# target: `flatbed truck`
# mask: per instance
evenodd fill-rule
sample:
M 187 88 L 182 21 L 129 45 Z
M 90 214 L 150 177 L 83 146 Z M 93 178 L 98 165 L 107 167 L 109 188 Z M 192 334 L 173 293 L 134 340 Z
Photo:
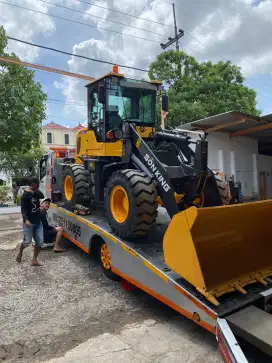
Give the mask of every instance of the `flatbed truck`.
M 51 224 L 63 226 L 65 237 L 88 254 L 97 254 L 100 259 L 102 269 L 107 276 L 114 280 L 121 279 L 142 290 L 164 303 L 214 335 L 218 342 L 218 346 L 225 362 L 232 363 L 248 363 L 248 359 L 238 344 L 236 337 L 244 339 L 266 354 L 267 360 L 260 358 L 259 363 L 272 362 L 272 281 L 267 278 L 268 284 L 254 283 L 245 287 L 247 293 L 231 292 L 218 298 L 219 305 L 215 306 L 191 285 L 165 265 L 162 242 L 165 231 L 169 222 L 169 218 L 164 209 L 160 207 L 156 225 L 150 234 L 145 238 L 130 241 L 115 236 L 111 231 L 103 211 L 97 210 L 90 215 L 81 215 L 66 209 L 63 203 L 52 203 L 48 213 Z

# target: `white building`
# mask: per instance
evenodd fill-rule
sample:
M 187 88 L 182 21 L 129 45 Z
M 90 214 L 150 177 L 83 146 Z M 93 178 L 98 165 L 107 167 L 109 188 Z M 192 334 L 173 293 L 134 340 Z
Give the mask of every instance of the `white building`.
M 197 131 L 201 130 L 207 132 L 208 148 L 208 164 L 210 168 L 224 173 L 226 180 L 233 180 L 236 182 L 241 182 L 243 197 L 250 199 L 256 197 L 260 199 L 272 198 L 272 115 L 268 115 L 263 117 L 257 117 L 237 112 L 228 112 L 223 114 L 217 115 L 193 122 L 179 127 L 181 129 Z M 198 139 L 197 134 L 191 134 L 192 139 Z
M 11 184 L 11 178 L 8 177 L 7 174 L 0 172 L 0 186 L 3 185 L 11 186 L 12 182 Z
M 51 147 L 59 147 L 66 146 L 75 147 L 76 143 L 76 135 L 78 131 L 84 128 L 79 122 L 78 127 L 71 128 L 62 126 L 51 121 L 50 123 L 42 127 L 42 146 L 46 151 Z M 10 177 L 4 173 L 0 172 L 0 185 L 4 185 L 11 186 L 12 182 Z
M 84 128 L 85 127 L 80 124 L 74 128 L 67 127 L 57 124 L 53 122 L 50 122 L 50 123 L 42 127 L 42 145 L 45 150 L 47 150 L 51 147 L 57 147 L 68 146 L 75 147 L 76 143 L 76 135 L 78 131 Z

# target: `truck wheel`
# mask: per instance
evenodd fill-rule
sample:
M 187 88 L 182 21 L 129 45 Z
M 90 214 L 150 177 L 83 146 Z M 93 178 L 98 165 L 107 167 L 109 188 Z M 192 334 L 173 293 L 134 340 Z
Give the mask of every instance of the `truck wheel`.
M 84 205 L 88 204 L 89 200 L 88 174 L 83 165 L 76 164 L 72 164 L 64 168 L 62 176 L 63 176 L 63 201 L 65 202 L 68 209 L 73 209 L 76 204 L 80 204 Z
M 143 236 L 150 232 L 156 220 L 157 214 L 157 193 L 155 185 L 150 178 L 143 173 L 133 169 L 126 169 L 113 173 L 108 182 L 105 191 L 105 208 L 109 223 L 114 233 L 121 237 L 127 238 Z
M 108 247 L 106 243 L 101 243 L 100 246 L 99 253 L 100 263 L 104 274 L 109 278 L 114 281 L 120 281 L 121 279 L 121 277 L 114 273 L 111 269 L 111 258 L 110 253 L 108 249 Z
M 219 173 L 212 170 L 210 170 L 209 173 L 210 174 L 207 179 L 206 185 L 204 189 L 204 207 L 216 206 L 225 205 L 229 204 L 230 199 L 229 198 L 228 192 L 228 188 L 226 183 L 222 178 Z

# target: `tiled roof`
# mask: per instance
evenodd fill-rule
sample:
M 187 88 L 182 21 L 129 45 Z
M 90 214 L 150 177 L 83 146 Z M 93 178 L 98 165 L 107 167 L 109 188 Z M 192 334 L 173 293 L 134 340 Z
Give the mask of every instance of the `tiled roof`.
M 43 128 L 50 129 L 65 129 L 67 128 L 63 126 L 55 123 L 54 122 L 50 122 L 50 123 L 45 125 L 44 127 L 43 125 Z
M 60 129 L 67 130 L 78 131 L 84 128 L 84 126 L 79 123 L 77 126 L 72 128 L 73 127 L 66 127 L 58 124 L 54 122 L 51 122 L 43 126 L 43 129 Z
M 78 131 L 86 127 L 84 127 L 84 126 L 79 123 L 77 127 L 76 125 L 75 129 L 74 127 L 73 130 Z

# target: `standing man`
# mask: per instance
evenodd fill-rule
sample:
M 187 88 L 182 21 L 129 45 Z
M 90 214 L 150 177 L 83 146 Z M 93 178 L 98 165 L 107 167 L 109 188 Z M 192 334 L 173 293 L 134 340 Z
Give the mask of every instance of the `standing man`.
M 22 258 L 23 250 L 31 244 L 32 238 L 34 239 L 35 243 L 33 258 L 31 261 L 31 266 L 41 266 L 41 264 L 37 258 L 42 246 L 43 242 L 43 230 L 40 213 L 40 199 L 44 198 L 43 193 L 39 189 L 39 181 L 37 177 L 32 177 L 30 180 L 30 186 L 24 190 L 21 201 L 21 211 L 23 219 L 23 231 L 24 235 L 23 242 L 21 243 L 19 252 L 16 259 L 17 262 L 20 263 Z
M 51 200 L 49 199 L 51 198 L 44 198 L 41 202 L 41 210 L 40 208 L 41 220 L 43 225 L 44 237 L 44 243 L 54 243 L 54 249 L 53 247 L 54 252 L 63 252 L 67 251 L 65 249 L 61 247 L 61 243 L 63 232 L 63 228 L 59 226 L 55 227 L 48 224 L 47 213 L 48 208 L 49 210 Z

